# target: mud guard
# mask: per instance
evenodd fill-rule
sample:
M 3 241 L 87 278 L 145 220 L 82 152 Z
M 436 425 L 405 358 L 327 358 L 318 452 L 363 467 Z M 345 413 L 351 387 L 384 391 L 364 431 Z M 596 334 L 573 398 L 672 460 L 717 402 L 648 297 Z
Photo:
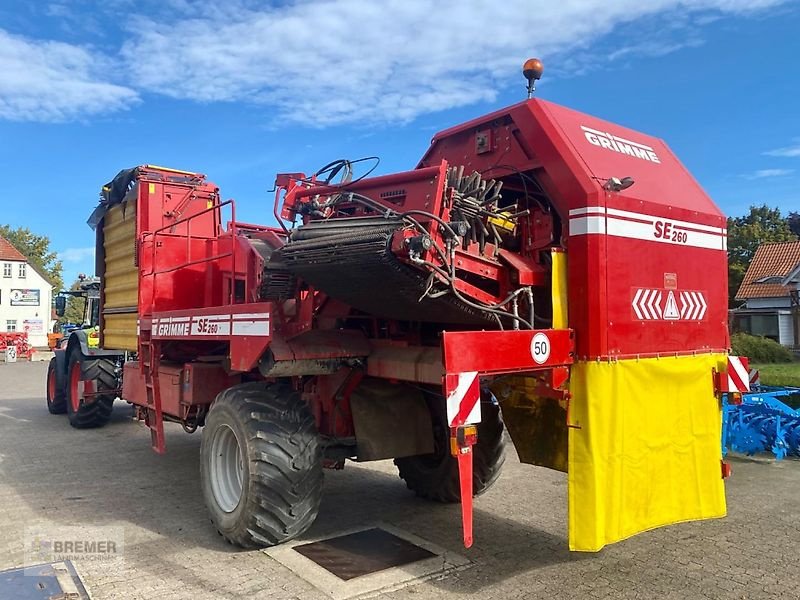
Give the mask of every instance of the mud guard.
M 572 393 L 569 414 L 569 544 L 571 550 L 592 552 L 641 532 L 669 524 L 726 516 L 725 493 L 721 470 L 721 408 L 713 386 L 712 369 L 723 370 L 727 362 L 724 354 L 703 355 L 624 360 L 613 362 L 577 362 L 573 365 L 570 389 Z

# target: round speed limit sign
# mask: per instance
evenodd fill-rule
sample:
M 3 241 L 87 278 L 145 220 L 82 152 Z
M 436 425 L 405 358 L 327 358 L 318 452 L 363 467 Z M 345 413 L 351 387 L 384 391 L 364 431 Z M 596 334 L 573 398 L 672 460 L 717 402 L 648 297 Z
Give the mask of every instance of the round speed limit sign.
M 535 363 L 542 364 L 546 362 L 550 355 L 551 345 L 548 336 L 542 332 L 538 332 L 534 336 L 531 342 L 531 355 Z

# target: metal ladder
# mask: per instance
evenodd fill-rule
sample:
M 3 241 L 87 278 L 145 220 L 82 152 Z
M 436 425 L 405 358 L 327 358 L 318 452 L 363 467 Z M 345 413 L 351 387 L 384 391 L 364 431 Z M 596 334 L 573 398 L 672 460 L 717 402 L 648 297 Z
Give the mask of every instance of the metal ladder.
M 146 392 L 147 406 L 145 410 L 145 422 L 150 430 L 152 450 L 160 454 L 165 454 L 165 441 L 160 390 L 158 382 L 158 375 L 160 360 L 160 343 L 152 341 L 151 330 L 142 329 L 140 333 L 140 364 L 143 370 Z

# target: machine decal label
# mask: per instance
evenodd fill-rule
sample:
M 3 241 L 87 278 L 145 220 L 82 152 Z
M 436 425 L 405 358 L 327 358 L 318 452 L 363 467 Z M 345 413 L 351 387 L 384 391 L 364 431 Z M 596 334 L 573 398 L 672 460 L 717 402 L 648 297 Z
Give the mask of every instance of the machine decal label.
M 666 304 L 663 312 L 663 316 L 665 320 L 678 320 L 680 316 L 674 294 L 671 289 L 668 294 Z
M 187 321 L 182 323 L 159 323 L 157 330 L 157 335 L 162 336 L 183 336 L 188 335 L 189 327 L 189 322 Z
M 749 365 L 746 361 L 748 360 L 737 356 L 728 356 L 727 377 L 728 389 L 724 391 L 733 392 L 740 392 L 745 393 L 750 391 L 750 380 Z
M 659 164 L 661 161 L 652 147 L 617 136 L 581 125 L 585 137 L 588 142 L 593 145 L 615 152 L 628 155 L 636 158 Z
M 191 330 L 191 335 L 195 336 L 212 335 L 230 335 L 230 315 L 213 315 L 206 317 L 200 317 L 192 319 Z
M 270 330 L 269 315 L 265 313 L 245 314 L 237 314 L 200 315 L 192 316 L 176 316 L 157 318 L 152 319 L 152 326 L 153 336 L 169 338 L 178 337 L 260 336 L 270 336 Z
M 680 295 L 682 304 L 681 315 L 681 319 L 690 320 L 702 320 L 707 312 L 707 305 L 703 292 L 681 292 Z
M 569 236 L 599 234 L 634 239 L 717 250 L 727 250 L 727 229 L 695 223 L 611 208 L 599 206 L 574 209 L 569 212 Z
M 538 364 L 543 364 L 549 359 L 551 344 L 547 335 L 542 332 L 537 332 L 531 340 L 531 355 L 534 361 Z
M 660 289 L 634 288 L 634 294 L 630 305 L 637 320 L 670 320 L 699 321 L 704 319 L 708 308 L 704 293 L 700 291 L 681 291 L 676 295 L 672 290 Z
M 451 427 L 481 422 L 480 400 L 480 382 L 477 370 L 455 374 L 447 374 L 445 383 L 448 389 L 446 405 L 448 422 Z

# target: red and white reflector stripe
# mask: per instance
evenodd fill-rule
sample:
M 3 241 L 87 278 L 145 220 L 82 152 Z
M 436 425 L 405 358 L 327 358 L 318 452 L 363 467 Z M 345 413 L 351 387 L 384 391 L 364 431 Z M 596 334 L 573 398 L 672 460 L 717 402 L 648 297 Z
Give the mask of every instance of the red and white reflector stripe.
M 755 386 L 760 386 L 760 372 L 756 369 L 749 369 L 749 383 L 751 388 Z
M 446 405 L 449 427 L 456 427 L 468 424 L 479 423 L 481 419 L 480 402 L 480 382 L 477 371 L 452 374 L 446 374 L 445 379 Z
M 727 392 L 750 392 L 750 383 L 749 362 L 747 358 L 734 356 L 728 356 L 727 380 L 728 386 Z

